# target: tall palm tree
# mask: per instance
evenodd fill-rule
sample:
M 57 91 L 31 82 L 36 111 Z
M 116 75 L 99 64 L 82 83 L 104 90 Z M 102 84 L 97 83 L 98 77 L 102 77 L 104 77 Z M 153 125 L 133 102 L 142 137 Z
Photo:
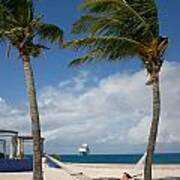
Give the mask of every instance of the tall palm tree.
M 159 30 L 159 25 L 158 12 L 155 0 L 84 0 L 80 6 L 84 13 L 73 25 L 72 32 L 80 35 L 83 38 L 70 41 L 65 44 L 65 47 L 69 46 L 76 49 L 81 48 L 86 51 L 86 54 L 72 61 L 70 65 L 76 65 L 94 60 L 98 60 L 103 59 L 108 61 L 121 60 L 125 59 L 128 57 L 138 56 L 147 71 L 149 78 L 146 84 L 152 86 L 153 94 L 153 114 L 149 137 L 144 171 L 144 175 L 145 180 L 152 180 L 151 170 L 158 128 L 158 124 L 160 115 L 160 102 L 159 79 L 159 73 L 164 60 L 163 56 L 168 44 L 168 38 L 160 35 Z
M 48 42 L 51 43 L 57 42 L 60 43 L 62 42 L 63 32 L 60 28 L 52 24 L 47 24 L 43 22 L 42 16 L 37 16 L 34 10 L 34 2 L 31 0 L 0 0 L 0 5 L 6 8 L 6 15 L 2 24 L 0 28 L 0 33 L 3 38 L 9 43 L 9 47 L 13 47 L 16 48 L 22 60 L 23 65 L 26 84 L 28 97 L 29 98 L 30 114 L 32 126 L 33 146 L 33 180 L 43 180 L 42 167 L 42 163 L 41 140 L 41 133 L 39 115 L 36 94 L 34 78 L 31 63 L 31 57 L 35 57 L 39 56 L 44 49 L 49 49 L 45 46 Z

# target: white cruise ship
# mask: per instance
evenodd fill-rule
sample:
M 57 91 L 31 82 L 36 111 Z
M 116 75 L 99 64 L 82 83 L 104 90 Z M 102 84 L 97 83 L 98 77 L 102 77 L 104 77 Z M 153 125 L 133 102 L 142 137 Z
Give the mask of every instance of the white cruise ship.
M 79 147 L 78 152 L 82 155 L 87 155 L 91 152 L 90 151 L 88 144 L 83 144 Z

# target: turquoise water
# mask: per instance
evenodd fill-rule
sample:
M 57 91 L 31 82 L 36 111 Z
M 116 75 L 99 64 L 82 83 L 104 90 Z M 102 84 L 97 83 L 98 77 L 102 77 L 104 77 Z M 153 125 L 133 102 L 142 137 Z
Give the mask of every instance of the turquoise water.
M 92 154 L 92 155 L 83 156 L 79 155 L 60 155 L 60 158 L 62 162 L 81 163 L 117 163 L 130 164 L 134 164 L 138 162 L 138 161 L 142 156 L 142 154 L 138 154 L 122 155 L 105 155 L 101 154 L 95 155 Z M 169 153 L 165 154 L 155 154 L 154 157 L 154 163 L 157 164 L 180 164 L 180 153 L 176 153 L 170 154 L 172 153 Z

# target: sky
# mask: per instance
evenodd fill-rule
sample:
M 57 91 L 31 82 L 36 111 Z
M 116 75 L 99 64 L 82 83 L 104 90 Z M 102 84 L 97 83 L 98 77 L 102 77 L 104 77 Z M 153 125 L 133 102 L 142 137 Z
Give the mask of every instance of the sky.
M 66 65 L 73 59 L 82 53 L 69 50 L 63 50 L 53 46 L 51 50 L 45 52 L 38 58 L 32 60 L 36 84 L 42 130 L 42 134 L 46 139 L 46 152 L 71 153 L 76 153 L 79 146 L 83 143 L 88 143 L 93 153 L 139 153 L 144 152 L 147 143 L 148 129 L 151 118 L 151 88 L 145 86 L 146 78 L 146 74 L 137 58 L 131 59 L 126 61 L 110 63 L 103 62 L 83 65 L 76 68 L 70 68 Z M 157 148 L 157 152 L 176 152 L 180 151 L 180 133 L 179 129 L 180 125 L 179 120 L 180 90 L 179 86 L 180 82 L 179 74 L 180 70 L 180 40 L 180 24 L 178 20 L 180 16 L 180 0 L 159 0 L 158 5 L 161 31 L 161 35 L 169 36 L 170 44 L 165 57 L 166 61 L 162 69 L 161 76 L 162 109 Z M 22 63 L 16 52 L 14 50 L 8 60 L 5 55 L 5 45 L 2 43 L 0 57 L 0 118 L 1 128 L 17 130 L 23 134 L 30 133 L 30 121 L 28 113 L 28 104 L 24 79 Z M 80 15 L 82 13 L 77 9 L 82 0 L 41 0 L 36 6 L 37 11 L 44 15 L 44 20 L 49 23 L 53 23 L 61 27 L 64 31 L 66 41 L 76 37 L 71 34 L 71 26 Z

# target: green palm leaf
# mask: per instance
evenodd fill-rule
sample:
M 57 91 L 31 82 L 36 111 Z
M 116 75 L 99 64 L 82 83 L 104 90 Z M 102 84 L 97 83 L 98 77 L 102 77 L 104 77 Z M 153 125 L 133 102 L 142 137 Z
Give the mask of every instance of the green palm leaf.
M 142 24 L 143 28 L 144 28 L 150 33 L 158 35 L 158 28 L 159 30 L 158 23 L 158 19 L 156 6 L 154 0 L 104 0 L 87 0 L 81 5 L 81 9 L 84 9 L 87 14 L 100 14 L 104 16 L 112 16 L 112 14 L 116 20 L 117 15 L 122 21 L 125 21 L 121 24 L 127 23 L 127 18 L 129 22 L 129 18 L 133 19 L 135 20 L 130 23 L 132 24 L 132 22 L 135 23 Z
M 75 62 L 84 62 L 89 60 L 87 59 L 92 59 L 91 53 L 98 49 L 103 49 L 98 58 L 93 53 L 93 58 L 96 59 L 105 58 L 106 59 L 110 58 L 112 60 L 119 59 L 123 59 L 129 56 L 134 56 L 138 55 L 143 56 L 139 53 L 143 49 L 146 51 L 151 45 L 152 39 L 158 39 L 159 35 L 159 28 L 157 11 L 156 6 L 154 0 L 85 0 L 80 7 L 85 12 L 73 25 L 72 32 L 78 34 L 85 34 L 86 37 L 81 39 L 68 42 L 65 46 L 73 47 L 77 49 L 82 48 L 86 49 L 87 54 L 83 58 L 82 57 L 83 61 L 72 61 Z
M 50 41 L 52 43 L 56 41 L 59 41 L 61 44 L 63 40 L 63 33 L 62 28 L 61 30 L 58 26 L 51 24 L 47 24 L 43 23 L 39 25 L 37 29 L 39 35 L 41 39 L 46 39 Z
M 101 59 L 103 58 L 105 60 L 114 60 L 123 58 L 127 58 L 127 57 L 136 55 L 139 47 L 144 47 L 144 45 L 136 41 L 125 37 L 107 36 L 92 36 L 94 37 L 89 37 L 82 39 L 76 40 L 69 42 L 66 43 L 65 46 L 70 46 L 73 48 L 77 49 L 80 48 L 85 49 L 89 52 L 86 55 L 71 62 L 71 65 L 76 64 L 77 66 L 78 62 L 80 64 L 86 62 L 92 61 L 94 59 Z
M 23 48 L 26 53 L 31 56 L 36 56 L 41 53 L 42 49 L 47 49 L 46 45 L 47 41 L 51 43 L 58 42 L 58 43 L 62 43 L 63 36 L 63 32 L 62 29 L 57 26 L 53 24 L 44 23 L 43 21 L 43 17 L 38 15 L 38 17 L 36 14 L 34 8 L 34 1 L 32 0 L 0 0 L 0 12 L 2 7 L 6 14 L 6 16 L 1 16 L 0 19 L 1 17 L 0 30 L 1 28 L 0 35 L 2 36 L 17 49 L 20 50 Z M 38 40 L 38 43 L 34 43 L 37 42 Z

